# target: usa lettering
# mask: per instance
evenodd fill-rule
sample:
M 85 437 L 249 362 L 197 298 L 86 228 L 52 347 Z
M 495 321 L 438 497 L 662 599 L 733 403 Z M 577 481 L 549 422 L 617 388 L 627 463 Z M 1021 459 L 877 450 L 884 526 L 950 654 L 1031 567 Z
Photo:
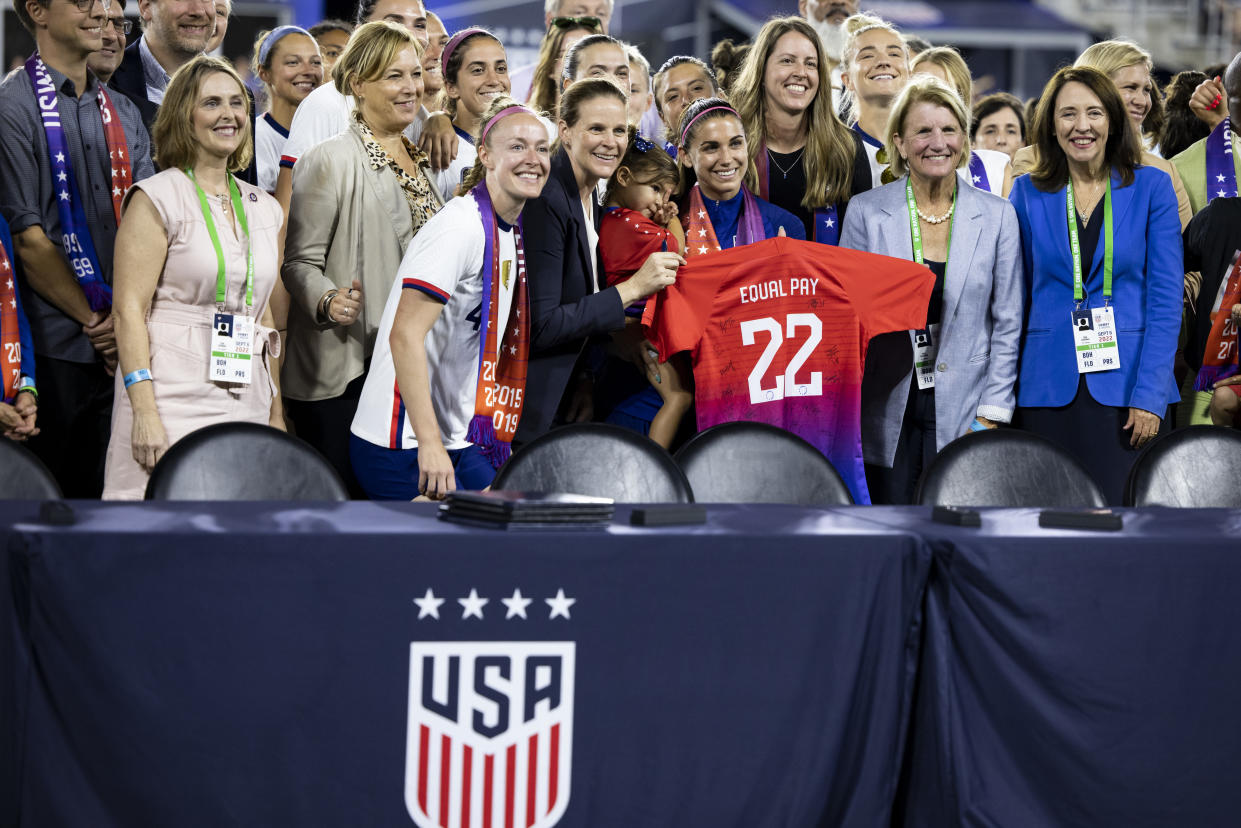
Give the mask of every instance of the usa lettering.
M 405 798 L 407 810 L 417 828 L 451 828 L 509 826 L 525 828 L 553 828 L 565 812 L 570 792 L 573 732 L 575 642 L 515 641 L 419 641 L 411 643 Z
M 466 670 L 462 669 L 462 658 L 456 655 L 444 656 L 423 655 L 422 660 L 421 702 L 423 708 L 487 738 L 493 738 L 509 730 L 511 724 L 532 722 L 536 716 L 556 711 L 562 703 L 562 658 L 554 655 L 531 655 L 523 659 L 515 659 L 507 655 L 481 655 L 466 661 Z
M 36 96 L 41 113 L 43 124 L 60 127 L 60 123 L 55 86 L 51 77 L 43 68 L 36 75 L 38 82 L 36 88 Z
M 778 298 L 784 298 L 790 296 L 814 296 L 817 290 L 817 281 L 811 278 L 799 277 L 792 277 L 788 279 L 770 280 L 738 287 L 740 302 L 744 304 L 755 303 Z

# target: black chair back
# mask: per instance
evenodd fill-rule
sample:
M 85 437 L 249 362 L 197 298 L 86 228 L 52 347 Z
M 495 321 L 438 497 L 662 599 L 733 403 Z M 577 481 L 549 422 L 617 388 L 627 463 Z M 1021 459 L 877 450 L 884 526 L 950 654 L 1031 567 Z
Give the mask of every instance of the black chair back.
M 694 497 L 685 476 L 670 455 L 656 443 L 639 434 L 613 425 L 594 423 L 584 423 L 557 428 L 535 439 L 515 453 L 497 474 L 491 489 L 536 492 L 557 492 L 609 498 L 624 503 L 693 502 Z
M 145 492 L 146 500 L 248 500 L 343 501 L 348 499 L 347 490 L 327 460 L 308 444 L 277 429 L 250 423 L 224 423 L 206 427 L 191 433 L 173 445 L 155 466 Z
M 919 484 L 915 502 L 922 505 L 950 505 L 968 507 L 1003 506 L 1009 507 L 1096 508 L 1107 505 L 1103 494 L 1083 464 L 1059 446 L 1038 435 L 1016 429 L 1005 428 L 967 434 L 946 445 L 925 471 Z
M 828 459 L 816 448 L 798 436 L 772 425 L 754 422 L 730 422 L 711 427 L 695 435 L 675 454 L 675 459 L 688 479 L 697 502 L 718 503 L 778 503 L 817 506 L 851 505 L 853 500 L 846 484 Z
M 63 496 L 60 488 L 51 473 L 38 457 L 26 447 L 14 441 L 0 437 L 0 500 L 38 500 L 59 499 Z
M 1173 431 L 1152 441 L 1139 456 L 1131 469 L 1126 486 L 1125 504 L 1135 506 L 1157 505 L 1188 508 L 1241 508 L 1241 431 L 1217 426 L 1194 426 Z

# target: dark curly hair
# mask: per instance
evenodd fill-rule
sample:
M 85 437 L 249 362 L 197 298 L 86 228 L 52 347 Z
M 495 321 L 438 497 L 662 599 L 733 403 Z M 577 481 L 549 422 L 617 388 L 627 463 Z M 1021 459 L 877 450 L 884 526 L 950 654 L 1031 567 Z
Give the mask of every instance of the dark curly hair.
M 721 91 L 726 96 L 730 93 L 733 85 L 741 71 L 745 58 L 751 47 L 749 43 L 735 44 L 730 38 L 723 40 L 716 44 L 711 53 L 711 62 L 714 73 L 719 82 Z
M 1209 134 L 1210 128 L 1189 109 L 1189 100 L 1197 86 L 1209 78 L 1206 73 L 1194 71 L 1185 71 L 1174 76 L 1165 89 L 1165 123 L 1158 137 L 1160 150 L 1165 158 L 1172 158 Z

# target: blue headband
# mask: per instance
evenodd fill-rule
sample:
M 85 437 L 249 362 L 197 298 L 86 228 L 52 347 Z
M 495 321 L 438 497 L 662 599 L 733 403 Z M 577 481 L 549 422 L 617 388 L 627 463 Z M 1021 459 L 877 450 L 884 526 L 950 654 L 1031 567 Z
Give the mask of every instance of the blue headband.
M 272 30 L 264 40 L 259 50 L 258 59 L 259 66 L 265 67 L 271 52 L 279 40 L 290 34 L 301 34 L 314 39 L 310 33 L 301 27 L 290 25 L 282 25 Z

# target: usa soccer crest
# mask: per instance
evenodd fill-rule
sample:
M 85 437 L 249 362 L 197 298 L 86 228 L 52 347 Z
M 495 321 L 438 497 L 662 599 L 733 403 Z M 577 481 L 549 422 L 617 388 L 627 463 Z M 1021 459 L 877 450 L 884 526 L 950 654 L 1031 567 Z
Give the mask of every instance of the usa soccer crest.
M 575 642 L 412 642 L 411 646 L 405 796 L 408 813 L 419 828 L 549 828 L 559 822 L 569 802 L 571 773 Z

